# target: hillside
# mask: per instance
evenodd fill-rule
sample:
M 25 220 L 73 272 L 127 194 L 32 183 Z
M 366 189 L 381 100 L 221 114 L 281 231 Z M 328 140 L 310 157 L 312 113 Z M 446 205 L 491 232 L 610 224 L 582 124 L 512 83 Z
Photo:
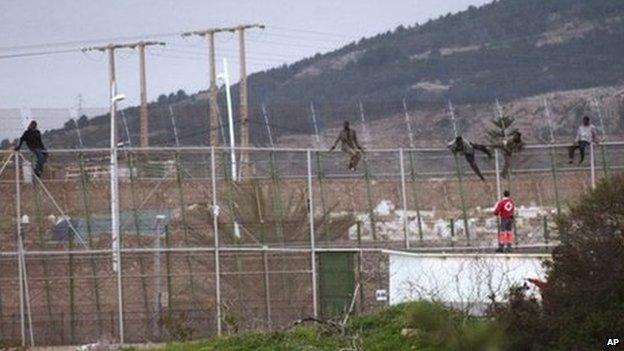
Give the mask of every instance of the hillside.
M 252 142 L 265 145 L 267 140 L 260 107 L 262 101 L 267 104 L 274 135 L 311 134 L 310 103 L 314 101 L 322 130 L 343 119 L 359 120 L 357 102 L 363 101 L 368 121 L 389 117 L 401 113 L 403 97 L 407 99 L 411 110 L 424 111 L 443 104 L 450 98 L 457 106 L 490 103 L 495 99 L 509 101 L 548 92 L 621 85 L 624 80 L 624 3 L 619 0 L 502 0 L 419 24 L 399 27 L 394 30 L 352 43 L 335 51 L 305 59 L 293 64 L 253 74 L 249 78 Z M 168 105 L 172 103 L 179 122 L 183 145 L 207 144 L 207 104 L 205 92 L 190 96 L 171 94 L 151 104 L 151 144 L 173 144 Z M 84 135 L 88 146 L 102 146 L 106 144 L 107 119 L 103 116 L 83 123 Z M 76 147 L 75 131 L 49 131 L 48 136 L 54 146 Z M 132 136 L 138 132 L 137 107 L 125 110 Z M 444 133 L 440 128 L 425 137 L 439 141 Z M 234 85 L 234 97 L 239 96 Z M 440 119 L 428 123 L 440 124 Z M 221 97 L 222 115 L 224 102 Z

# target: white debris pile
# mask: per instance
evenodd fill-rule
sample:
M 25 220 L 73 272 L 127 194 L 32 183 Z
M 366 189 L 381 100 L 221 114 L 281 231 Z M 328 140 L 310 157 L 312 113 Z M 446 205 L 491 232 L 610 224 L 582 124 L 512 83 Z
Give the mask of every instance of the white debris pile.
M 350 240 L 357 240 L 359 235 L 361 240 L 368 241 L 375 240 L 380 240 L 395 241 L 404 240 L 404 221 L 407 216 L 407 227 L 410 238 L 417 237 L 419 232 L 418 225 L 418 213 L 415 211 L 410 211 L 396 210 L 395 204 L 389 200 L 382 200 L 377 204 L 373 210 L 374 221 L 375 225 L 373 229 L 371 217 L 368 213 L 361 213 L 355 215 L 356 224 L 349 228 L 349 236 Z M 428 223 L 434 218 L 434 211 L 420 211 L 421 224 L 423 232 L 427 239 L 431 239 L 440 238 L 439 234 L 430 227 Z
M 119 348 L 114 346 L 116 345 L 111 345 L 111 344 L 108 340 L 104 339 L 95 343 L 87 344 L 79 346 L 76 350 L 79 351 L 104 351 L 115 350 Z
M 394 211 L 395 207 L 395 205 L 389 200 L 383 200 L 379 202 L 379 204 L 375 207 L 374 211 L 375 215 L 380 216 L 388 216 Z
M 423 235 L 423 240 L 431 241 L 452 239 L 459 240 L 465 236 L 465 224 L 462 218 L 457 218 L 453 221 L 446 217 L 437 217 L 435 211 L 405 211 L 398 209 L 392 201 L 384 199 L 373 208 L 373 222 L 370 213 L 355 213 L 355 224 L 349 228 L 349 239 L 355 241 L 359 239 L 363 241 L 401 241 L 405 239 L 405 231 L 404 226 L 406 220 L 409 240 L 418 240 L 420 235 L 418 215 L 420 214 L 420 225 Z M 520 236 L 530 242 L 541 239 L 543 235 L 543 224 L 542 219 L 553 213 L 554 209 L 545 207 L 532 206 L 519 206 L 516 211 L 516 227 Z M 468 218 L 468 229 L 472 237 L 490 237 L 495 240 L 498 227 L 498 220 L 493 214 L 493 208 L 476 208 L 476 218 Z

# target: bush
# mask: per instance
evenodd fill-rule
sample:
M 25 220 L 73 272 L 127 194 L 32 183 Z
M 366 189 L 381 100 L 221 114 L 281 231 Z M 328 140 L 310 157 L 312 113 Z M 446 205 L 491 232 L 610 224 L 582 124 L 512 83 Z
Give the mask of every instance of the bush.
M 505 303 L 494 303 L 490 308 L 489 314 L 495 317 L 500 322 L 504 329 L 506 344 L 506 349 L 511 351 L 536 350 L 543 350 L 549 344 L 548 335 L 548 328 L 544 321 L 544 315 L 540 301 L 533 295 L 526 295 L 527 288 L 521 286 L 516 286 L 511 288 L 507 294 Z
M 507 326 L 506 330 L 516 350 L 550 348 L 565 350 L 579 350 L 600 349 L 608 338 L 624 334 L 624 176 L 616 176 L 599 184 L 596 189 L 582 196 L 576 204 L 572 205 L 569 211 L 557 219 L 557 224 L 563 243 L 554 250 L 552 261 L 547 263 L 547 282 L 542 288 L 542 303 L 517 291 L 512 290 L 507 305 L 493 307 L 494 315 Z

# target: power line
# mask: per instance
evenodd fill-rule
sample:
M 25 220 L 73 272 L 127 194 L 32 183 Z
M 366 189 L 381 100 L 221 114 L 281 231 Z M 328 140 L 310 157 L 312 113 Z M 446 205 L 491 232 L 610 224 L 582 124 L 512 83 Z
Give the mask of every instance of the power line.
M 67 49 L 65 50 L 55 50 L 41 51 L 25 53 L 11 54 L 4 55 L 0 55 L 0 59 L 18 58 L 27 57 L 43 56 L 57 54 L 74 53 L 78 53 L 80 49 Z
M 184 51 L 178 50 L 172 50 L 173 54 L 170 54 L 166 52 L 158 53 L 149 53 L 152 55 L 171 57 L 188 58 L 192 59 L 205 60 L 205 55 L 197 52 Z M 276 64 L 281 64 L 289 61 L 288 59 L 270 58 L 262 58 L 258 57 L 258 58 L 253 57 L 247 61 L 250 61 L 259 63 Z M 234 61 L 238 61 L 238 57 L 230 56 L 234 54 L 231 53 L 227 55 L 222 55 Z M 298 60 L 300 59 L 290 59 L 290 61 Z
M 307 33 L 319 35 L 330 36 L 348 38 L 356 39 L 356 37 L 354 37 L 340 33 L 335 33 L 322 31 L 310 30 L 295 28 L 284 27 L 271 25 L 266 27 L 268 27 L 268 28 L 286 31 L 294 32 Z
M 177 51 L 183 52 L 194 53 L 205 55 L 204 51 L 199 49 L 205 49 L 205 47 L 196 45 L 183 45 L 171 44 L 173 45 L 168 45 L 168 49 L 166 51 L 176 52 Z M 279 54 L 274 52 L 268 52 L 252 50 L 251 52 L 252 56 L 263 57 L 279 58 L 296 59 L 301 59 L 301 55 L 294 54 L 290 55 Z M 234 50 L 228 49 L 220 49 L 219 52 L 223 52 L 231 54 L 236 53 Z M 182 48 L 180 49 L 175 49 L 176 48 Z M 174 49 L 170 49 L 173 47 Z
M 249 41 L 260 43 L 264 43 L 269 44 L 281 46 L 297 47 L 306 48 L 312 48 L 318 50 L 335 50 L 339 49 L 335 47 L 315 46 L 302 44 L 289 43 L 279 42 L 267 40 L 249 39 Z
M 184 32 L 170 32 L 166 33 L 158 33 L 142 35 L 105 38 L 82 40 L 59 42 L 51 43 L 33 44 L 16 46 L 0 47 L 1 51 L 17 50 L 60 47 L 67 46 L 73 46 L 82 47 L 104 43 L 127 41 L 168 37 L 173 37 L 181 35 Z

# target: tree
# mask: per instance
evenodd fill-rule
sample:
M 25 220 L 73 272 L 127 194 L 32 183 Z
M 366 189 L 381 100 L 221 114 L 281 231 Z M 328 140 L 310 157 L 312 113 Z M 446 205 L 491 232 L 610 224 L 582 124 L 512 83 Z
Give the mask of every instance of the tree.
M 78 118 L 77 123 L 78 127 L 81 128 L 85 127 L 88 123 L 88 117 L 85 115 L 83 115 Z
M 596 189 L 583 195 L 567 212 L 556 219 L 562 243 L 554 250 L 551 261 L 546 263 L 547 271 L 546 279 L 541 288 L 542 301 L 541 306 L 529 297 L 514 295 L 507 304 L 498 306 L 493 316 L 505 322 L 508 327 L 506 333 L 518 343 L 511 350 L 545 349 L 578 350 L 603 349 L 606 339 L 624 335 L 624 176 L 620 175 L 600 182 Z
M 557 218 L 557 225 L 563 243 L 553 254 L 553 260 L 549 267 L 548 278 L 548 288 L 543 292 L 544 308 L 547 320 L 557 337 L 559 345 L 571 349 L 582 349 L 599 348 L 606 338 L 615 335 L 624 335 L 624 176 L 620 175 L 599 183 L 596 189 L 586 194 L 565 214 Z
M 176 102 L 182 101 L 183 100 L 189 97 L 183 89 L 181 89 L 177 91 L 176 96 Z
M 493 118 L 491 121 L 492 127 L 486 132 L 492 144 L 502 144 L 505 138 L 519 130 L 512 125 L 515 123 L 515 117 L 509 115 L 504 112 L 501 107 L 500 113 L 497 113 L 497 117 Z
M 492 126 L 487 132 L 488 137 L 493 147 L 501 150 L 503 154 L 504 160 L 503 168 L 500 175 L 507 180 L 512 166 L 512 158 L 513 154 L 520 152 L 524 147 L 519 130 L 513 126 L 516 117 L 504 114 L 502 107 L 500 110 L 499 116 L 491 120 Z
M 64 129 L 67 130 L 72 130 L 76 128 L 76 123 L 74 119 L 69 119 L 64 125 Z

